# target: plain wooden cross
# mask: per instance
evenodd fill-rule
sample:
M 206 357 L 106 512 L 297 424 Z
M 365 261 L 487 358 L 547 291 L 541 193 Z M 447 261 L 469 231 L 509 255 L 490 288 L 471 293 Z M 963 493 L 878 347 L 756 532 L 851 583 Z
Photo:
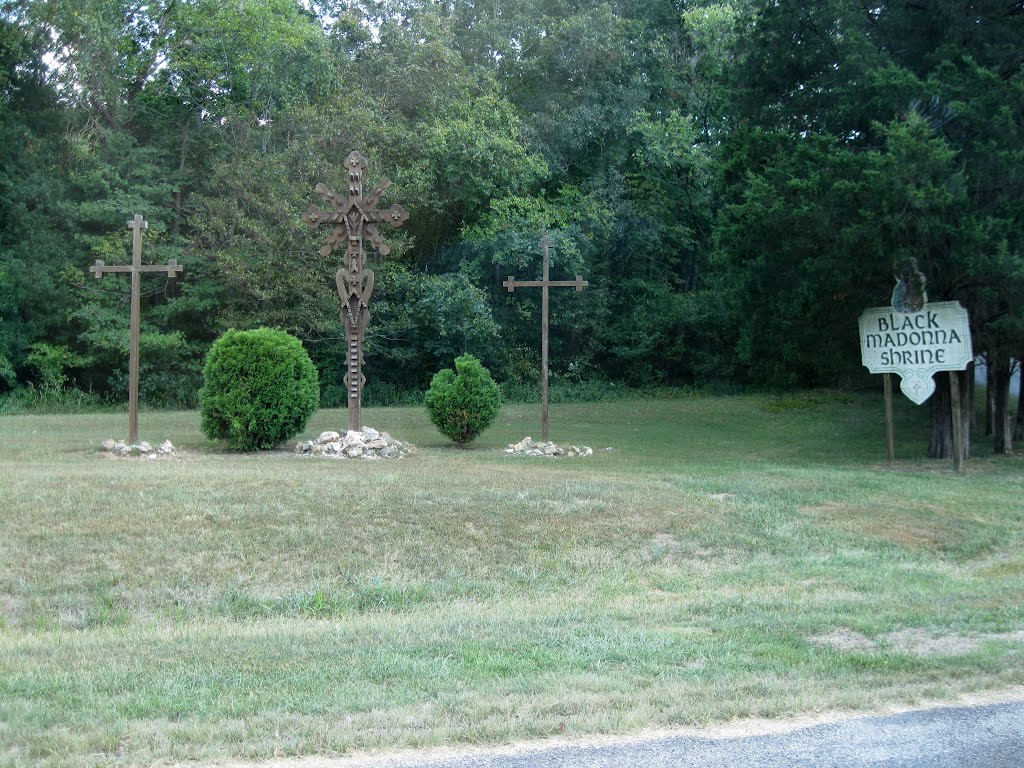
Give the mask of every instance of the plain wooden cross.
M 148 223 L 137 213 L 127 224 L 133 231 L 133 256 L 131 265 L 107 265 L 100 259 L 89 270 L 99 279 L 106 273 L 131 273 L 130 359 L 129 394 L 129 443 L 135 445 L 138 441 L 138 407 L 141 276 L 142 272 L 166 272 L 169 277 L 175 277 L 182 269 L 173 258 L 165 265 L 145 265 L 141 264 L 142 238 L 142 230 L 148 228 Z
M 348 394 L 349 430 L 359 431 L 361 427 L 361 396 L 366 377 L 362 374 L 363 354 L 363 337 L 370 318 L 368 304 L 373 291 L 374 273 L 365 267 L 366 259 L 363 238 L 368 238 L 382 256 L 388 255 L 391 249 L 382 238 L 377 227 L 378 223 L 387 223 L 394 227 L 401 227 L 408 218 L 408 213 L 397 203 L 384 212 L 376 209 L 381 196 L 392 184 L 386 178 L 367 196 L 363 196 L 363 174 L 368 162 L 358 151 L 352 151 L 345 160 L 349 179 L 348 197 L 339 195 L 322 183 L 317 184 L 315 191 L 331 203 L 334 211 L 323 211 L 313 204 L 301 217 L 310 227 L 333 226 L 333 232 L 319 252 L 326 258 L 343 242 L 348 242 L 343 265 L 336 274 L 337 289 L 342 302 L 341 317 L 346 329 L 348 366 L 344 380 Z
M 547 442 L 548 436 L 548 350 L 549 328 L 549 287 L 574 287 L 578 293 L 590 284 L 579 275 L 572 281 L 553 281 L 549 279 L 550 263 L 549 249 L 554 244 L 547 233 L 537 245 L 543 249 L 543 279 L 539 281 L 516 281 L 512 275 L 501 284 L 511 293 L 518 287 L 542 287 L 542 440 Z

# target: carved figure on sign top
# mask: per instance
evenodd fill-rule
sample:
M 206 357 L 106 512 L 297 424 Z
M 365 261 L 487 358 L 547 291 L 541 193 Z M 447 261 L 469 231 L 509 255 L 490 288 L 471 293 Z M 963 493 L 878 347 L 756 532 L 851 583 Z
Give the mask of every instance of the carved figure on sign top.
M 910 257 L 897 262 L 894 266 L 897 282 L 892 293 L 891 305 L 895 311 L 905 314 L 921 311 L 928 302 L 925 276 L 918 267 L 916 258 Z
M 374 284 L 374 272 L 366 267 L 364 239 L 369 239 L 381 256 L 387 256 L 391 250 L 379 232 L 377 225 L 383 222 L 400 228 L 408 218 L 408 212 L 396 203 L 383 212 L 377 209 L 380 198 L 392 183 L 385 179 L 367 195 L 363 196 L 363 176 L 368 161 L 358 151 L 352 151 L 344 161 L 348 171 L 348 197 L 339 195 L 322 183 L 317 184 L 315 191 L 331 203 L 333 210 L 324 211 L 313 204 L 301 217 L 310 227 L 333 226 L 333 231 L 319 253 L 326 258 L 342 243 L 347 243 L 343 265 L 336 274 L 337 289 L 342 303 L 341 318 L 346 329 L 347 363 L 344 381 L 348 395 L 349 429 L 358 431 L 361 427 L 361 396 L 365 378 L 362 372 L 363 356 L 362 348 L 364 333 L 370 319 L 369 304 Z

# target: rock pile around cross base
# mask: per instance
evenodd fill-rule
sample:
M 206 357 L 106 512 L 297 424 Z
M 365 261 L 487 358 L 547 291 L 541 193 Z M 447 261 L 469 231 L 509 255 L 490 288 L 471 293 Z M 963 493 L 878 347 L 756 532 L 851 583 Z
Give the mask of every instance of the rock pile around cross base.
M 504 453 L 515 455 L 545 457 L 570 457 L 570 458 L 591 456 L 593 452 L 592 448 L 585 446 L 579 446 L 571 445 L 567 447 L 559 446 L 553 442 L 534 442 L 531 437 L 527 437 L 518 443 L 510 444 Z
M 415 446 L 410 443 L 403 443 L 393 438 L 386 432 L 380 432 L 369 427 L 364 427 L 359 431 L 350 430 L 343 434 L 331 431 L 322 433 L 316 440 L 298 442 L 295 447 L 295 453 L 339 459 L 397 459 L 411 455 L 415 450 Z
M 107 439 L 102 442 L 102 447 L 105 453 L 113 457 L 120 458 L 158 459 L 174 455 L 175 449 L 171 441 L 165 440 L 159 447 L 155 448 L 149 443 L 144 441 L 136 444 L 131 444 L 124 440 Z

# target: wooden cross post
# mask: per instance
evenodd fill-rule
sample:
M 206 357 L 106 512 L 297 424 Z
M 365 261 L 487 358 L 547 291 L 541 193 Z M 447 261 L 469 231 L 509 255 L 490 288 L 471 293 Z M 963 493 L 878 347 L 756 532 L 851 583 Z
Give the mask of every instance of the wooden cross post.
M 964 471 L 963 465 L 964 457 L 964 448 L 959 380 L 959 372 L 952 369 L 949 373 L 950 385 L 950 396 L 952 427 L 952 455 L 955 471 L 961 475 Z
M 142 230 L 148 228 L 148 224 L 141 215 L 137 214 L 126 223 L 133 231 L 133 252 L 131 265 L 107 265 L 100 259 L 89 269 L 98 280 L 104 273 L 127 272 L 131 274 L 130 352 L 129 365 L 129 443 L 135 445 L 138 441 L 139 335 L 140 331 L 141 272 L 166 272 L 168 276 L 174 278 L 182 269 L 173 258 L 165 265 L 145 265 L 141 264 L 142 240 Z
M 537 245 L 543 249 L 543 279 L 539 281 L 516 281 L 512 275 L 501 284 L 511 293 L 518 287 L 542 287 L 542 427 L 541 438 L 543 442 L 548 440 L 548 376 L 549 304 L 549 287 L 574 287 L 578 293 L 590 284 L 579 275 L 572 281 L 553 281 L 549 279 L 550 263 L 550 247 L 554 244 L 547 233 Z
M 893 374 L 889 373 L 882 373 L 883 377 L 885 409 L 887 448 L 887 459 L 890 464 L 895 462 L 894 408 L 893 399 L 893 389 L 892 382 Z
M 378 211 L 377 205 L 382 194 L 392 185 L 386 178 L 368 195 L 364 197 L 362 176 L 368 161 L 359 153 L 353 150 L 344 162 L 348 170 L 348 198 L 339 195 L 322 183 L 316 185 L 315 191 L 331 203 L 334 211 L 322 211 L 314 204 L 301 217 L 312 229 L 326 224 L 334 227 L 332 233 L 320 251 L 321 256 L 327 257 L 343 242 L 348 242 L 343 265 L 336 274 L 337 289 L 342 303 L 341 318 L 346 328 L 347 344 L 347 369 L 344 380 L 348 394 L 349 430 L 361 430 L 361 396 L 365 378 L 362 372 L 363 357 L 362 348 L 364 333 L 370 318 L 368 303 L 373 292 L 374 273 L 365 267 L 366 259 L 363 238 L 368 238 L 381 256 L 387 256 L 391 250 L 378 231 L 377 224 L 384 222 L 400 228 L 408 218 L 408 213 L 397 203 L 385 211 Z

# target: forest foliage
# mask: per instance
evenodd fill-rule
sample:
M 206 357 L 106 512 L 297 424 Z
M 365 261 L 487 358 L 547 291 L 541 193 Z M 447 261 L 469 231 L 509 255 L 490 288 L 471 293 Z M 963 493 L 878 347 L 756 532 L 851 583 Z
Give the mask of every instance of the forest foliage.
M 392 255 L 370 258 L 378 279 L 365 346 L 369 398 L 425 389 L 433 373 L 461 354 L 474 354 L 508 387 L 539 381 L 539 297 L 506 293 L 501 280 L 539 276 L 538 239 L 547 230 L 556 242 L 552 277 L 585 276 L 589 291 L 552 291 L 552 377 L 556 381 L 602 381 L 637 386 L 721 383 L 781 388 L 866 382 L 859 358 L 855 319 L 864 308 L 888 303 L 894 261 L 914 255 L 926 276 L 930 300 L 960 300 L 970 311 L 975 349 L 1004 380 L 1024 349 L 1024 7 L 1012 0 L 883 2 L 579 0 L 0 0 L 0 390 L 57 388 L 119 401 L 127 392 L 128 281 L 88 277 L 93 260 L 123 261 L 129 240 L 125 220 L 140 212 L 149 222 L 143 259 L 182 263 L 182 278 L 143 280 L 142 402 L 194 407 L 209 344 L 228 328 L 276 327 L 302 338 L 319 371 L 324 405 L 343 400 L 343 337 L 333 279 L 337 259 L 318 256 L 322 237 L 300 221 L 318 181 L 343 189 L 345 155 L 356 148 L 370 159 L 368 183 L 393 179 L 383 204 L 402 203 L 411 213 L 406 228 L 388 234 Z

